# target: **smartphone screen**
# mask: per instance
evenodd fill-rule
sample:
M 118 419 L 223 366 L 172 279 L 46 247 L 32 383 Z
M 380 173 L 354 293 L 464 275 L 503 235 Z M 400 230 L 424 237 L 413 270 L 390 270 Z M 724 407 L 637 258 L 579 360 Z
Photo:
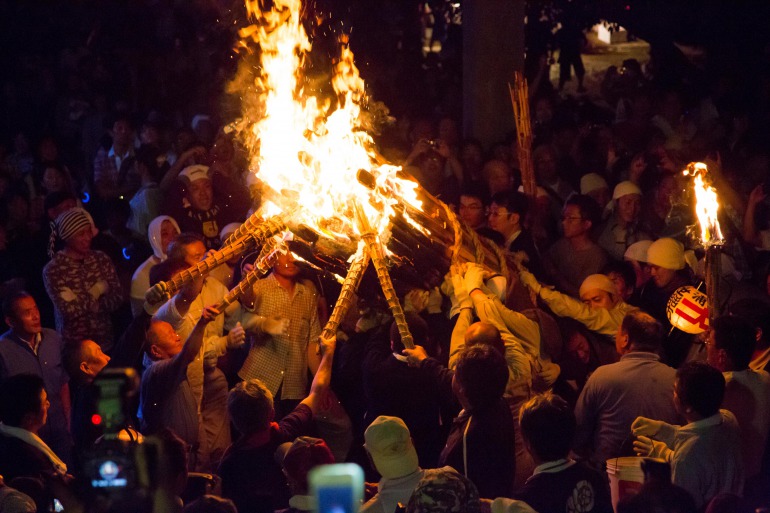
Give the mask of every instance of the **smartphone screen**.
M 327 487 L 322 487 L 318 489 L 318 503 L 319 513 L 354 513 L 359 509 L 354 507 L 354 500 L 352 486 L 329 486 Z
M 310 488 L 315 498 L 318 513 L 357 513 L 360 508 L 363 497 L 363 473 L 360 467 L 354 464 L 332 464 L 314 468 L 309 475 Z

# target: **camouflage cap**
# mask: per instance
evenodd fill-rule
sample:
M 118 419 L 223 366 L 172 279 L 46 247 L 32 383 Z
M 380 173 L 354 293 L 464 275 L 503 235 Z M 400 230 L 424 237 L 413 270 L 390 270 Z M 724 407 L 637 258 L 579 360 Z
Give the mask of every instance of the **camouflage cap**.
M 425 470 L 422 478 L 415 489 L 409 501 L 406 511 L 408 513 L 480 513 L 479 493 L 476 487 L 471 481 L 451 467 L 442 468 Z

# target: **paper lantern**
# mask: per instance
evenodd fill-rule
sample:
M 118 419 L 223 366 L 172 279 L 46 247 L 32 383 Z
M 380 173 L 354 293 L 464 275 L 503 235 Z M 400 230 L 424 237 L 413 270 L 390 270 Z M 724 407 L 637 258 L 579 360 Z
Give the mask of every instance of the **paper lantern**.
M 675 327 L 689 334 L 699 334 L 705 332 L 709 326 L 709 321 L 708 300 L 707 296 L 692 286 L 684 286 L 677 289 L 671 296 L 667 304 L 667 316 L 671 324 Z

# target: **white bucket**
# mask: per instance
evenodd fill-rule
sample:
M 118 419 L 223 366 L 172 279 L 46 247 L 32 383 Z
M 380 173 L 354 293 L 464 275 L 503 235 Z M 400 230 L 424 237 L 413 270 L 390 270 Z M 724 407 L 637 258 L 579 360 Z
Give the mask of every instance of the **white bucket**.
M 610 480 L 611 498 L 613 509 L 617 513 L 617 505 L 620 500 L 626 497 L 634 495 L 639 492 L 644 481 L 644 474 L 641 468 L 642 457 L 621 457 L 607 460 L 607 473 Z

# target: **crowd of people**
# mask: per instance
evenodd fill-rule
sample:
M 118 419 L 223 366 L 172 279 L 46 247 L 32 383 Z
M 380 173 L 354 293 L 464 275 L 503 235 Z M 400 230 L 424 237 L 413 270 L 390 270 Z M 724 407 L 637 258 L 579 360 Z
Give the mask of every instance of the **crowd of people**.
M 633 60 L 607 70 L 600 92 L 586 94 L 578 67 L 569 61 L 557 88 L 550 85 L 545 57 L 527 63 L 537 77 L 531 100 L 536 199 L 522 193 L 516 137 L 509 136 L 490 146 L 460 134 L 460 119 L 442 110 L 404 117 L 378 137 L 382 153 L 449 206 L 468 227 L 497 245 L 511 265 L 506 277 L 474 263 L 455 263 L 440 280 L 398 285 L 415 348 L 406 347 L 379 291 L 363 285 L 353 310 L 335 335 L 321 335 L 335 298 L 325 276 L 282 250 L 267 275 L 220 312 L 220 301 L 252 267 L 256 254 L 228 261 L 205 276 L 187 281 L 170 299 L 152 305 L 145 297 L 152 285 L 171 280 L 221 246 L 261 201 L 246 150 L 211 109 L 186 112 L 183 100 L 146 95 L 156 108 L 141 111 L 106 98 L 122 91 L 108 64 L 67 48 L 58 64 L 70 87 L 53 96 L 54 116 L 39 108 L 24 122 L 12 92 L 25 84 L 23 75 L 10 82 L 2 103 L 5 140 L 0 146 L 0 290 L 6 331 L 0 340 L 0 512 L 102 507 L 108 489 L 119 482 L 105 467 L 94 479 L 94 460 L 120 446 L 131 455 L 121 468 L 145 461 L 125 447 L 161 445 L 164 471 L 149 482 L 129 479 L 131 491 L 161 493 L 167 510 L 241 512 L 312 511 L 307 472 L 317 465 L 354 461 L 366 471 L 365 512 L 472 512 L 747 511 L 770 504 L 770 272 L 770 171 L 768 90 L 748 90 L 725 72 L 706 85 L 665 77 Z M 685 333 L 667 314 L 668 299 L 683 286 L 704 287 L 704 252 L 693 234 L 694 205 L 684 168 L 692 161 L 705 161 L 721 204 L 720 219 L 725 241 L 720 254 L 718 315 L 702 334 Z M 608 460 L 629 456 L 664 460 L 666 471 L 649 476 L 638 494 L 612 504 L 606 470 Z M 117 418 L 105 415 L 106 384 L 120 375 L 122 382 Z M 562 95 L 572 65 L 579 74 L 578 96 Z M 35 119 L 46 119 L 45 130 L 34 130 Z

